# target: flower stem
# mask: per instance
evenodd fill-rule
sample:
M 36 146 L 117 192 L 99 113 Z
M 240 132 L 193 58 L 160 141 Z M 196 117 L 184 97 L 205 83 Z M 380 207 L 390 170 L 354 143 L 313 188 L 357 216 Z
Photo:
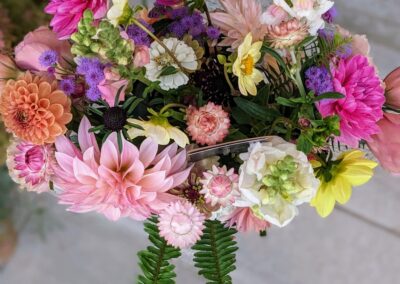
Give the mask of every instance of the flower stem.
M 296 69 L 295 75 L 294 79 L 292 76 L 292 79 L 296 84 L 299 90 L 300 94 L 303 98 L 306 97 L 306 93 L 305 88 L 303 84 L 300 72 L 301 70 L 300 62 L 298 62 L 294 49 L 293 48 L 290 52 L 292 58 L 293 64 Z
M 234 88 L 232 83 L 228 75 L 228 65 L 226 64 L 224 64 L 224 74 L 226 81 L 228 84 L 230 88 L 232 94 L 235 94 L 236 92 L 235 88 Z
M 179 68 L 179 69 L 185 73 L 189 73 L 187 69 L 183 67 L 172 51 L 165 45 L 163 41 L 162 41 L 148 29 L 141 23 L 137 19 L 133 18 L 132 17 L 131 21 L 140 28 L 148 34 L 149 36 L 163 47 L 167 53 L 175 62 Z
M 176 107 L 179 108 L 186 108 L 186 106 L 182 104 L 172 103 L 166 105 L 160 110 L 159 114 L 160 112 L 160 116 L 161 115 L 169 109 L 172 108 Z

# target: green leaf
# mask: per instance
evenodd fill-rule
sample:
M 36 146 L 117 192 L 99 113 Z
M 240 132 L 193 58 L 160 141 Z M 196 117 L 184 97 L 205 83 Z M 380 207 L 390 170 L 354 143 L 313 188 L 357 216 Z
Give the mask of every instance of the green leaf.
M 263 53 L 267 53 L 271 55 L 278 63 L 280 67 L 284 70 L 286 74 L 288 74 L 290 73 L 288 69 L 287 65 L 281 56 L 273 49 L 264 44 L 261 49 L 262 54 Z
M 292 101 L 292 100 L 282 97 L 277 97 L 276 100 L 277 103 L 283 106 L 292 107 L 296 107 L 298 103 Z
M 210 284 L 228 284 L 233 283 L 229 273 L 236 269 L 235 264 L 236 260 L 235 251 L 238 249 L 237 244 L 234 238 L 236 231 L 235 229 L 225 227 L 221 222 L 214 220 L 207 220 L 205 223 L 205 228 L 202 237 L 197 244 L 191 248 L 196 251 L 194 257 L 195 267 L 199 268 L 199 274 L 206 278 Z
M 271 121 L 275 119 L 280 114 L 274 109 L 265 107 L 250 101 L 250 100 L 242 98 L 243 97 L 235 97 L 234 100 L 237 106 L 246 113 L 252 117 L 258 120 L 265 121 Z
M 337 92 L 328 92 L 323 94 L 322 94 L 314 98 L 313 101 L 316 102 L 326 99 L 341 99 L 345 97 L 346 96 L 342 94 Z
M 174 272 L 175 266 L 169 263 L 171 260 L 180 256 L 181 255 L 180 250 L 173 247 L 167 244 L 164 238 L 159 235 L 159 231 L 157 226 L 158 220 L 156 217 L 151 217 L 144 223 L 145 230 L 149 235 L 149 239 L 152 244 L 145 250 L 138 252 L 139 262 L 139 266 L 142 270 L 142 274 L 138 276 L 138 284 L 175 284 L 176 273 Z
M 298 139 L 297 142 L 297 149 L 300 151 L 304 152 L 305 154 L 309 154 L 311 151 L 313 147 L 313 143 L 312 142 L 306 135 L 302 133 Z
M 160 77 L 176 74 L 178 71 L 175 67 L 171 66 L 166 66 L 161 70 L 161 74 L 160 72 L 159 77 Z

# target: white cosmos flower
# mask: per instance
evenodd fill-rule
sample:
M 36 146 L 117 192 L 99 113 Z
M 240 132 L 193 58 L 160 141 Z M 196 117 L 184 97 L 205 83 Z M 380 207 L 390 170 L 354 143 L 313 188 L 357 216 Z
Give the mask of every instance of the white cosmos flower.
M 164 90 L 176 89 L 180 86 L 187 84 L 189 78 L 178 66 L 174 60 L 158 42 L 154 41 L 151 45 L 150 50 L 150 64 L 145 65 L 146 71 L 146 78 L 152 81 L 160 81 L 160 87 Z M 162 41 L 174 55 L 181 65 L 186 69 L 190 71 L 195 71 L 198 66 L 197 58 L 194 50 L 186 44 L 186 43 L 175 38 L 166 38 Z M 167 75 L 162 75 L 162 72 L 169 66 L 175 67 L 176 71 L 175 73 Z
M 121 17 L 123 16 L 125 8 L 130 6 L 129 5 L 128 0 L 112 0 L 112 5 L 108 12 L 107 13 L 107 17 L 114 26 L 117 26 Z
M 289 6 L 285 0 L 274 0 L 274 4 L 282 8 L 291 16 L 299 20 L 306 19 L 308 26 L 310 35 L 316 35 L 319 29 L 324 28 L 326 22 L 322 19 L 322 15 L 328 11 L 329 9 L 333 7 L 334 3 L 333 1 L 325 0 L 292 0 L 293 7 Z
M 240 207 L 251 207 L 254 213 L 259 217 L 279 227 L 283 227 L 290 223 L 298 213 L 297 206 L 310 201 L 315 195 L 319 186 L 319 181 L 315 176 L 312 167 L 304 153 L 297 150 L 296 145 L 286 142 L 281 137 L 269 137 L 268 142 L 260 143 L 256 143 L 251 145 L 247 153 L 241 154 L 240 158 L 245 162 L 240 166 L 239 179 L 239 189 L 244 199 L 236 201 L 234 205 Z

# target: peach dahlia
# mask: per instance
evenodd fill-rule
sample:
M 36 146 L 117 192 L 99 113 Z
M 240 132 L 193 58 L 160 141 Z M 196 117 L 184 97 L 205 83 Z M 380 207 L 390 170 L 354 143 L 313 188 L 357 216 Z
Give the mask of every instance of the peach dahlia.
M 62 91 L 58 90 L 56 80 L 53 81 L 43 77 L 34 75 L 28 71 L 16 80 L 9 80 L 2 92 L 0 99 L 0 109 L 6 128 L 19 138 L 37 145 L 42 145 L 46 143 L 53 143 L 57 137 L 64 134 L 67 130 L 66 125 L 72 120 L 71 107 L 71 101 Z

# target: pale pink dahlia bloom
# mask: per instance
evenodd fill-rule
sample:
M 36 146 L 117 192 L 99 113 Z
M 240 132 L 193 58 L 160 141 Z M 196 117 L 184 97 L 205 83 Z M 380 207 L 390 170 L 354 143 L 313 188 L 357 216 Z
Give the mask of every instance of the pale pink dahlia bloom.
M 245 207 L 241 208 L 237 207 L 228 215 L 221 218 L 221 221 L 226 222 L 226 225 L 230 227 L 234 227 L 240 232 L 258 232 L 266 230 L 271 225 L 266 221 L 257 217 L 249 207 Z
M 200 144 L 205 145 L 214 145 L 222 141 L 228 134 L 230 125 L 229 114 L 222 109 L 222 106 L 209 102 L 208 104 L 198 109 L 192 106 L 188 108 L 186 117 L 188 128 L 187 126 L 187 130 L 194 141 Z
M 218 204 L 224 206 L 232 205 L 234 202 L 236 197 L 240 196 L 238 186 L 239 176 L 234 172 L 234 168 L 227 170 L 227 166 L 220 167 L 216 167 L 214 164 L 211 170 L 203 173 L 204 177 L 201 181 L 203 187 L 200 193 L 205 195 L 206 202 L 211 204 L 211 206 L 215 206 Z
M 242 43 L 247 34 L 251 33 L 254 42 L 262 40 L 267 32 L 267 25 L 261 22 L 262 14 L 262 6 L 255 0 L 219 0 L 220 3 L 224 11 L 216 11 L 211 13 L 212 23 L 221 30 L 221 32 L 225 35 L 225 39 L 219 43 L 222 46 L 230 46 L 235 49 Z
M 158 227 L 161 235 L 167 242 L 170 245 L 181 249 L 190 247 L 198 241 L 203 233 L 205 216 L 199 212 L 199 210 L 190 203 L 186 201 L 177 201 L 172 203 L 160 213 Z
M 78 24 L 82 17 L 85 10 L 88 9 L 92 10 L 94 14 L 94 18 L 97 19 L 103 18 L 106 14 L 107 10 L 107 0 L 51 0 L 49 4 L 45 8 L 46 13 L 54 15 L 50 25 L 53 29 L 58 35 L 60 39 L 68 39 L 71 35 L 77 31 Z
M 18 184 L 29 191 L 33 191 L 39 193 L 45 192 L 49 190 L 49 183 L 53 173 L 52 168 L 54 160 L 53 157 L 54 151 L 51 145 L 47 144 L 43 145 L 37 145 L 18 139 L 17 139 L 12 142 L 7 151 L 7 164 L 11 178 Z
M 352 147 L 358 147 L 359 141 L 363 139 L 369 141 L 371 140 L 371 136 L 380 132 L 377 123 L 383 116 L 382 107 L 385 101 L 384 90 L 380 79 L 377 75 L 374 67 L 369 64 L 367 56 L 357 55 L 347 59 L 341 59 L 338 63 L 336 67 L 332 68 L 333 81 L 335 91 L 344 94 L 345 98 L 337 100 L 322 100 L 317 106 L 323 117 L 337 114 L 340 118 L 340 125 L 341 135 L 337 140 Z
M 65 136 L 59 137 L 56 142 L 56 151 L 55 155 L 58 165 L 55 169 L 55 175 L 54 182 L 59 195 L 60 203 L 70 205 L 69 210 L 75 212 L 82 213 L 90 211 L 96 211 L 105 215 L 108 219 L 117 220 L 122 217 L 130 217 L 137 220 L 143 220 L 149 217 L 152 213 L 156 214 L 162 210 L 172 201 L 178 198 L 168 193 L 168 191 L 184 182 L 190 173 L 191 168 L 186 166 L 186 151 L 177 152 L 178 146 L 173 143 L 157 155 L 158 146 L 152 139 L 148 138 L 142 143 L 139 149 L 134 145 L 123 139 L 121 154 L 119 150 L 116 133 L 111 134 L 99 149 L 94 134 L 88 131 L 91 127 L 89 120 L 85 117 L 81 121 L 78 134 L 80 150 Z

